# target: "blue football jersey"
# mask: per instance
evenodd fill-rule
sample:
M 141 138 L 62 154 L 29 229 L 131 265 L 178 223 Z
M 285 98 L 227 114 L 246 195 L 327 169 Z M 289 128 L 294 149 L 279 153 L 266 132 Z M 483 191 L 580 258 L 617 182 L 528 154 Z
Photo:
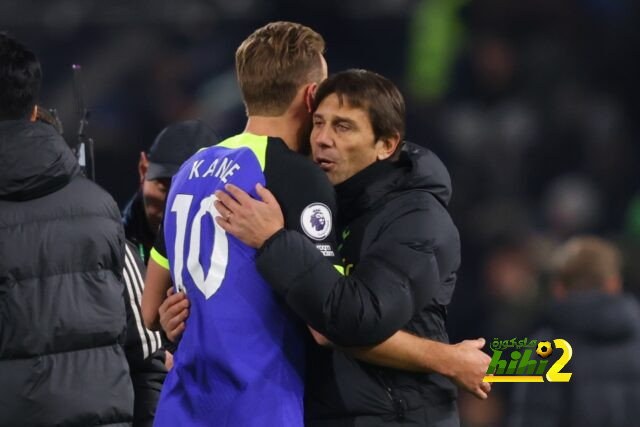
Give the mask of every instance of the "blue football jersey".
M 283 147 L 282 141 L 248 134 L 241 134 L 199 152 L 184 163 L 173 179 L 168 196 L 163 227 L 163 241 L 152 252 L 152 258 L 169 267 L 176 289 L 185 291 L 190 301 L 190 313 L 183 336 L 174 357 L 174 366 L 165 381 L 155 418 L 155 426 L 303 426 L 304 362 L 304 326 L 275 294 L 257 272 L 254 260 L 255 251 L 224 231 L 213 219 L 219 215 L 214 206 L 214 192 L 228 183 L 236 185 L 256 198 L 255 186 L 258 182 L 268 187 L 282 180 L 279 172 L 269 173 L 269 165 L 296 180 L 296 171 L 316 167 L 309 163 L 302 167 L 298 155 Z M 327 182 L 322 181 L 314 171 L 297 178 L 307 180 L 312 196 L 287 196 L 283 190 L 271 188 L 283 207 L 287 223 L 299 218 L 307 205 L 335 206 L 331 192 L 326 191 Z M 328 223 L 328 232 L 318 246 L 334 248 L 330 217 L 317 228 Z

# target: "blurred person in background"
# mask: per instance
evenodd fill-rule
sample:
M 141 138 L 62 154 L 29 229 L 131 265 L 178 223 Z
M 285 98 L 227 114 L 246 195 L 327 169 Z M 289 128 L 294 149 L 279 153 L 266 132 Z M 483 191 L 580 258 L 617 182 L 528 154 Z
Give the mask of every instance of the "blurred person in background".
M 15 40 L 0 34 L 0 391 L 0 426 L 81 425 L 129 425 L 133 417 L 134 395 L 124 348 L 126 317 L 122 281 L 125 252 L 125 238 L 117 206 L 109 194 L 84 176 L 75 157 L 63 139 L 51 125 L 35 121 L 42 76 L 40 64 L 35 55 Z
M 554 299 L 543 312 L 539 322 L 540 329 L 532 336 L 537 340 L 548 341 L 559 338 L 566 340 L 572 347 L 572 357 L 562 371 L 573 373 L 569 382 L 536 384 L 525 383 L 517 384 L 514 389 L 512 410 L 507 425 L 512 427 L 625 426 L 637 425 L 640 415 L 640 307 L 636 298 L 622 292 L 621 253 L 611 242 L 592 236 L 579 236 L 570 239 L 557 250 L 552 259 L 551 293 Z M 559 358 L 563 351 L 554 351 L 549 360 L 549 366 Z
M 536 259 L 533 253 L 533 237 L 519 237 L 497 242 L 493 248 L 487 250 L 486 260 L 484 262 L 484 298 L 487 304 L 493 306 L 483 331 L 489 336 L 517 336 L 531 329 L 533 319 L 540 301 Z

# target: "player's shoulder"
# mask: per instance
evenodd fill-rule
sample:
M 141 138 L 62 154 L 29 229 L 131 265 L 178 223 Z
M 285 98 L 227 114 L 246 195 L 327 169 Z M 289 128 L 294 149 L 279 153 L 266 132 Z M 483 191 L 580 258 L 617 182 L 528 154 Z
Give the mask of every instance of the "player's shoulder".
M 316 191 L 327 191 L 332 193 L 333 189 L 324 172 L 307 157 L 297 153 L 287 147 L 283 140 L 277 138 L 269 137 L 267 148 L 266 165 L 266 172 L 268 182 L 270 177 L 278 179 L 284 178 L 289 186 L 301 187 L 305 187 L 309 190 Z

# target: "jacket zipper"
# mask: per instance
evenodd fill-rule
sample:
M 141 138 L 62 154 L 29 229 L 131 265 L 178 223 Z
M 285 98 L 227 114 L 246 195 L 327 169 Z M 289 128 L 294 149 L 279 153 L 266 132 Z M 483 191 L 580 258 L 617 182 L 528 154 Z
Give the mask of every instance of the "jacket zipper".
M 383 373 L 380 371 L 378 371 L 379 376 L 382 381 L 385 388 L 385 391 L 393 406 L 396 416 L 396 420 L 400 421 L 404 420 L 405 416 L 404 403 L 403 399 L 399 398 L 395 396 L 391 387 L 387 385 L 386 381 L 384 381 Z

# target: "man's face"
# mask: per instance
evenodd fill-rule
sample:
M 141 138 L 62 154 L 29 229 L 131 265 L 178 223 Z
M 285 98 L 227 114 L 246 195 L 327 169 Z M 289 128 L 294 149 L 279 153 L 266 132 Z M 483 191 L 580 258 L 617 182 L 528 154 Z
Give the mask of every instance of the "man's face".
M 340 184 L 363 169 L 375 162 L 378 158 L 382 142 L 376 141 L 368 114 L 363 109 L 350 107 L 346 98 L 344 97 L 342 107 L 336 94 L 331 94 L 322 101 L 313 115 L 313 126 L 310 139 L 313 159 L 327 174 L 329 179 L 333 185 Z
M 150 180 L 143 180 L 142 185 L 142 190 L 145 212 L 149 226 L 152 232 L 157 233 L 161 223 L 162 223 L 164 210 L 171 180 L 170 178 L 160 178 L 162 179 Z

